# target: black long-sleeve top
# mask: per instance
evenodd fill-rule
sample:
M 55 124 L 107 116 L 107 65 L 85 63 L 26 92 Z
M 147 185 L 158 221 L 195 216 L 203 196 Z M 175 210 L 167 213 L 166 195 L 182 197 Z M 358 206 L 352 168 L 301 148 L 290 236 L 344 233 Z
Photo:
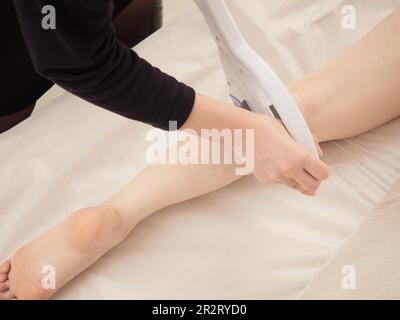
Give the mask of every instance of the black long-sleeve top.
M 124 44 L 117 40 L 112 24 L 113 4 L 111 0 L 14 0 L 20 24 L 36 70 L 42 75 L 72 93 L 96 105 L 126 117 L 147 123 L 160 128 L 167 129 L 170 121 L 178 121 L 178 128 L 184 123 L 191 113 L 195 98 L 194 90 L 152 66 Z M 42 13 L 42 8 L 47 5 L 55 7 L 56 17 L 56 29 L 43 29 L 42 20 L 48 12 Z

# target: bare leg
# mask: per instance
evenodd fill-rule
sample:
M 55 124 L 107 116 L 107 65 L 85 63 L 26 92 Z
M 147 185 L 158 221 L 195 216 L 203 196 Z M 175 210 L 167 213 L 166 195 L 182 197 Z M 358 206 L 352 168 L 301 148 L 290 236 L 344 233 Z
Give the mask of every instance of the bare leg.
M 127 231 L 130 232 L 130 226 L 145 218 L 152 213 L 164 208 L 217 190 L 239 179 L 241 177 L 235 174 L 235 167 L 232 165 L 154 165 L 150 166 L 143 171 L 120 192 L 105 203 L 114 208 L 119 212 L 123 221 L 129 221 Z M 137 214 L 132 214 L 132 212 L 137 212 Z
M 320 141 L 343 139 L 364 133 L 382 124 L 400 116 L 400 41 L 398 41 L 398 30 L 400 30 L 400 9 L 398 9 L 367 35 L 358 43 L 336 59 L 324 67 L 298 82 L 291 84 L 289 88 L 297 100 L 313 132 Z
M 48 299 L 59 289 L 78 274 L 90 266 L 109 250 L 124 239 L 129 232 L 143 219 L 157 210 L 216 190 L 238 179 L 233 166 L 197 165 L 168 165 L 164 166 L 156 165 L 147 168 L 120 192 L 109 200 L 95 207 L 81 210 L 75 213 L 63 223 L 53 228 L 18 251 L 11 260 L 0 266 L 0 298 L 9 299 L 15 296 L 19 299 Z M 313 131 L 322 141 L 349 137 L 366 131 L 400 115 L 400 80 L 398 76 L 400 63 L 400 44 L 397 40 L 396 30 L 400 30 L 400 10 L 398 10 L 363 40 L 332 63 L 301 81 L 289 86 L 302 109 Z M 41 286 L 41 270 L 44 265 L 54 265 L 57 273 L 57 289 L 46 291 Z
M 238 179 L 236 175 L 234 166 L 226 165 L 153 165 L 148 167 L 142 172 L 120 192 L 105 202 L 95 207 L 79 210 L 72 215 L 63 223 L 53 228 L 22 248 L 8 261 L 0 267 L 0 298 L 7 299 L 16 297 L 20 299 L 48 299 L 59 289 L 76 276 L 94 263 L 108 251 L 123 240 L 139 222 L 154 212 L 173 204 L 193 198 L 216 190 Z M 42 276 L 41 271 L 44 265 L 54 266 L 56 271 L 57 286 L 55 290 L 43 290 L 41 283 Z

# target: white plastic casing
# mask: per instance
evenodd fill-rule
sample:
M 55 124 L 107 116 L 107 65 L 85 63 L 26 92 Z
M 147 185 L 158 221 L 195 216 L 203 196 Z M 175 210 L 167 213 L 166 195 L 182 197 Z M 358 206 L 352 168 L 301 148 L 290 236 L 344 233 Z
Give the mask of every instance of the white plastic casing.
M 224 0 L 194 0 L 201 11 L 218 46 L 220 58 L 228 82 L 230 95 L 236 105 L 247 105 L 251 111 L 270 115 L 281 119 L 287 130 L 292 137 L 314 155 L 318 158 L 318 153 L 311 133 L 303 116 L 292 97 L 281 80 L 273 70 L 248 44 L 241 33 Z

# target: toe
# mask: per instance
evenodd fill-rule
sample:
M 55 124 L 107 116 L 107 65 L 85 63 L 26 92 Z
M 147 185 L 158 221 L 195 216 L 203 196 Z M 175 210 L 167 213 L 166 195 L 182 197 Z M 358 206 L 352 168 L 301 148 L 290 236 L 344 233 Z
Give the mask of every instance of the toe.
M 8 274 L 4 274 L 0 273 L 0 283 L 4 282 L 8 280 Z
M 7 274 L 10 272 L 11 266 L 10 260 L 7 260 L 7 261 L 3 263 L 0 267 L 0 273 Z
M 8 290 L 9 290 L 9 281 L 7 280 L 8 281 L 2 282 L 0 284 L 0 292 L 4 292 Z
M 1 293 L 0 294 L 0 299 L 7 300 L 14 299 L 16 298 L 14 294 L 9 290 L 6 291 Z

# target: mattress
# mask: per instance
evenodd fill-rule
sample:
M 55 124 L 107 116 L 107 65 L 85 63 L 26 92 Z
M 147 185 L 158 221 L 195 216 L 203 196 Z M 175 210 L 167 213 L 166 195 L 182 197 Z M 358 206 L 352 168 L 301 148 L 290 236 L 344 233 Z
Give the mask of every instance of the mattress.
M 325 161 L 331 166 L 332 178 L 323 184 L 316 198 L 308 198 L 280 185 L 262 186 L 253 177 L 247 177 L 217 192 L 169 208 L 147 218 L 118 246 L 92 267 L 77 277 L 56 295 L 58 299 L 295 299 L 327 260 L 337 251 L 362 223 L 400 175 L 400 120 L 395 120 L 362 136 L 348 140 L 324 143 Z M 31 118 L 0 136 L 0 261 L 8 258 L 22 245 L 65 218 L 76 209 L 98 203 L 117 191 L 146 166 L 145 152 L 148 145 L 145 136 L 150 127 L 112 114 L 65 92 L 61 97 L 35 113 Z M 357 12 L 357 29 L 345 30 L 341 27 L 342 9 L 349 1 L 298 0 L 294 1 L 230 0 L 228 4 L 250 44 L 268 61 L 285 81 L 297 79 L 328 61 L 360 38 L 394 9 L 398 1 L 351 0 Z M 186 12 L 135 48 L 142 57 L 201 92 L 223 100 L 227 100 L 227 90 L 214 43 L 199 12 L 192 3 Z

